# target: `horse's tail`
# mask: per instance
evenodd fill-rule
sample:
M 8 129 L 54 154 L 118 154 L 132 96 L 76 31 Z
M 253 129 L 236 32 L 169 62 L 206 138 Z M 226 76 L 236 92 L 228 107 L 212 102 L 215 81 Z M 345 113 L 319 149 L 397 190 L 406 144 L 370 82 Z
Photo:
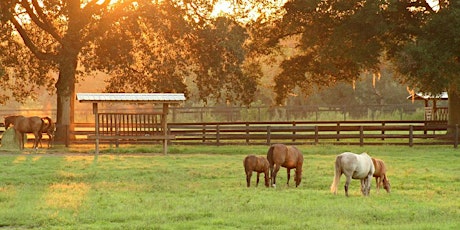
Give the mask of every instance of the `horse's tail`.
M 42 126 L 41 128 L 42 132 L 46 132 L 51 126 L 52 125 L 52 121 L 51 118 L 47 117 L 43 117 L 41 118 L 42 122 Z M 46 123 L 45 121 L 46 119 Z
M 340 155 L 336 157 L 335 166 L 335 170 L 333 182 L 331 185 L 330 189 L 332 193 L 337 194 L 337 190 L 338 184 L 340 180 L 340 178 L 342 171 L 340 161 L 341 163 L 341 155 Z
M 272 161 L 273 163 L 273 156 L 274 146 L 270 146 L 270 147 L 267 153 L 267 159 L 271 165 Z
M 274 146 L 272 144 L 269 149 L 267 153 L 267 157 L 266 157 L 269 163 L 269 171 L 270 187 L 272 183 L 273 166 L 274 164 L 273 154 L 274 150 Z

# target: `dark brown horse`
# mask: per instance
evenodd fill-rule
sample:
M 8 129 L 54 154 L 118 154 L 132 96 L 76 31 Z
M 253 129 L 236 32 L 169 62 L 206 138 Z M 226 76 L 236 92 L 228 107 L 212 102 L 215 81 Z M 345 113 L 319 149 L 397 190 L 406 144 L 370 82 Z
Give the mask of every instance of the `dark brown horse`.
M 389 193 L 390 193 L 391 187 L 390 182 L 386 174 L 387 169 L 383 160 L 374 158 L 372 158 L 372 161 L 374 165 L 375 171 L 373 175 L 374 178 L 375 176 L 376 182 L 376 187 L 378 192 L 380 188 L 383 184 L 383 188 Z
M 33 133 L 35 137 L 33 148 L 38 148 L 38 144 L 40 141 L 42 137 L 42 131 L 45 124 L 45 122 L 39 117 L 35 116 L 31 117 L 18 116 L 14 119 L 13 123 L 16 134 L 16 138 L 18 139 L 19 146 L 21 150 L 24 149 L 24 134 L 29 133 Z
M 269 185 L 269 164 L 268 160 L 264 157 L 262 156 L 248 155 L 244 160 L 243 162 L 245 170 L 246 175 L 247 187 L 250 187 L 250 182 L 253 171 L 257 172 L 257 181 L 256 186 L 258 186 L 260 173 L 264 173 L 265 182 L 265 186 L 268 187 Z
M 294 168 L 295 170 L 295 177 L 296 187 L 301 183 L 302 169 L 304 159 L 302 153 L 294 146 L 287 146 L 283 144 L 273 144 L 269 149 L 267 154 L 267 158 L 269 162 L 270 166 L 270 170 L 271 186 L 276 187 L 276 176 L 281 166 L 287 168 L 287 185 L 289 185 L 290 175 L 290 170 Z

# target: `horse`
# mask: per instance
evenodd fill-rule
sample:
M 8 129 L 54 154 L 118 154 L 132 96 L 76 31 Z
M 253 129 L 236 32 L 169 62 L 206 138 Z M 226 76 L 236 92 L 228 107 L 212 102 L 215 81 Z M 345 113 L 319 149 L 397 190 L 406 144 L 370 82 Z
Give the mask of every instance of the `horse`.
M 18 138 L 19 146 L 21 150 L 24 149 L 24 134 L 29 133 L 33 133 L 35 137 L 34 142 L 33 148 L 37 149 L 38 148 L 38 144 L 40 141 L 42 137 L 42 131 L 45 124 L 45 123 L 40 117 L 36 116 L 30 117 L 18 116 L 14 119 L 13 123 L 16 134 L 16 138 Z
M 48 149 L 51 146 L 54 139 L 55 127 L 55 125 L 50 117 L 42 117 L 41 119 L 43 120 L 45 124 L 42 129 L 42 133 L 46 133 L 48 135 L 49 139 L 48 144 Z M 41 141 L 40 144 L 41 146 Z
M 375 170 L 373 177 L 375 177 L 376 183 L 377 193 L 382 185 L 383 183 L 383 188 L 389 193 L 390 193 L 391 187 L 390 182 L 386 174 L 386 169 L 387 171 L 385 164 L 383 160 L 374 158 L 371 158 L 373 162 Z
M 257 181 L 256 186 L 258 186 L 260 173 L 264 173 L 265 182 L 265 186 L 268 187 L 269 185 L 269 163 L 267 159 L 266 158 L 262 156 L 248 155 L 244 160 L 243 162 L 246 175 L 247 187 L 250 187 L 250 182 L 252 174 L 253 171 L 257 172 Z
M 345 174 L 346 178 L 345 189 L 345 194 L 348 198 L 348 190 L 351 179 L 360 179 L 361 183 L 361 191 L 364 196 L 369 196 L 370 192 L 371 184 L 371 179 L 373 175 L 375 170 L 374 165 L 370 156 L 366 153 L 357 154 L 349 152 L 344 152 L 336 157 L 335 164 L 335 174 L 333 182 L 330 188 L 332 193 L 337 194 L 337 187 L 340 180 L 341 175 Z
M 290 173 L 291 169 L 295 168 L 295 176 L 296 188 L 301 182 L 302 172 L 302 168 L 304 159 L 302 153 L 294 146 L 287 146 L 283 144 L 274 144 L 270 146 L 267 154 L 267 158 L 269 162 L 270 166 L 270 184 L 272 187 L 276 187 L 276 177 L 280 167 L 285 167 L 287 170 L 287 184 L 289 187 Z

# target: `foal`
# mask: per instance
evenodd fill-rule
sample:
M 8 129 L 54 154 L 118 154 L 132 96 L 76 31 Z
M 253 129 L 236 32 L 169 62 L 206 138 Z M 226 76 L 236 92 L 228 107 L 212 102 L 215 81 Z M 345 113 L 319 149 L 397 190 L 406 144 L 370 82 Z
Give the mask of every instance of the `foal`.
M 259 181 L 259 177 L 260 173 L 264 173 L 265 182 L 265 186 L 268 187 L 269 185 L 269 176 L 268 178 L 269 172 L 269 164 L 268 160 L 264 157 L 262 156 L 248 155 L 244 160 L 243 162 L 245 170 L 246 175 L 247 187 L 250 187 L 250 182 L 252 174 L 253 171 L 257 172 L 257 181 L 256 186 L 258 185 Z
M 378 192 L 379 190 L 383 183 L 383 188 L 389 193 L 390 193 L 391 187 L 390 182 L 386 174 L 387 169 L 386 168 L 384 161 L 380 159 L 372 158 L 372 161 L 374 165 L 375 171 L 373 175 L 374 178 L 375 176 L 376 182 L 376 187 Z

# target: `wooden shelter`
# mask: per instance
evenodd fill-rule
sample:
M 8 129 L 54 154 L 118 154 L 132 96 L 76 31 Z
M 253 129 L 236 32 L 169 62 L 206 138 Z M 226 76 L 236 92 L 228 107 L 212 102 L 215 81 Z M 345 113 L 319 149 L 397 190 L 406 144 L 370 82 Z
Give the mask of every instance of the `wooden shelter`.
M 168 135 L 167 122 L 167 116 L 169 112 L 169 104 L 177 104 L 185 101 L 185 97 L 183 93 L 77 93 L 77 100 L 82 103 L 93 103 L 93 113 L 95 116 L 95 136 L 90 138 L 95 139 L 96 151 L 97 155 L 99 152 L 99 142 L 101 139 L 116 140 L 128 139 L 161 140 L 163 143 L 163 153 L 167 155 L 167 144 L 169 139 L 174 139 L 174 136 Z M 99 103 L 141 103 L 162 104 L 162 111 L 149 113 L 125 113 L 121 112 L 111 113 L 99 113 L 98 106 Z
M 414 95 L 410 95 L 406 98 L 412 100 L 424 101 L 425 109 L 425 121 L 430 122 L 438 122 L 440 123 L 447 122 L 448 116 L 448 107 L 438 107 L 437 105 L 437 101 L 444 101 L 448 100 L 448 96 L 447 92 L 444 92 L 439 95 L 435 95 L 419 93 L 415 93 Z M 430 100 L 432 105 L 430 107 Z

